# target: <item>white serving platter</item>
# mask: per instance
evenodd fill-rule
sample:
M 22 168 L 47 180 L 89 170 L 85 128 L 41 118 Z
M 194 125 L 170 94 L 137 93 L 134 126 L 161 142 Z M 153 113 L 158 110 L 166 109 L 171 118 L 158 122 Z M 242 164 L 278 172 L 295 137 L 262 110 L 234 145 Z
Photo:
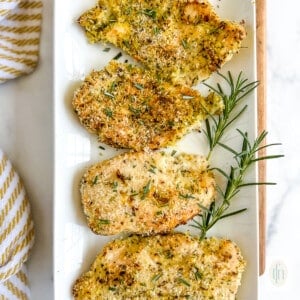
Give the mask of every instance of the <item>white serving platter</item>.
M 55 0 L 54 19 L 54 28 L 55 32 L 54 45 L 55 60 L 54 79 L 55 166 L 54 175 L 54 277 L 55 299 L 72 300 L 72 286 L 74 282 L 83 272 L 87 271 L 90 265 L 105 244 L 116 237 L 105 237 L 95 235 L 87 226 L 81 207 L 79 192 L 79 182 L 85 168 L 98 161 L 112 157 L 122 151 L 103 145 L 106 150 L 101 150 L 96 137 L 88 133 L 80 124 L 71 106 L 71 101 L 74 90 L 79 86 L 83 78 L 93 69 L 101 69 L 120 51 L 112 46 L 110 52 L 103 52 L 104 44 L 89 45 L 83 31 L 75 21 L 82 12 L 96 4 L 96 0 L 67 0 L 61 1 Z M 258 196 L 256 186 L 243 189 L 233 202 L 232 209 L 249 208 L 246 212 L 224 220 L 220 222 L 209 232 L 209 236 L 216 236 L 229 238 L 238 244 L 247 262 L 247 265 L 237 297 L 238 300 L 257 300 L 258 264 Z M 213 0 L 217 13 L 223 18 L 245 22 L 247 37 L 239 54 L 224 66 L 221 71 L 224 75 L 229 69 L 235 77 L 242 70 L 245 77 L 252 81 L 256 81 L 255 7 L 254 0 Z M 241 139 L 234 128 L 249 132 L 249 138 L 253 140 L 256 135 L 256 93 L 251 93 L 244 101 L 248 106 L 247 110 L 226 135 L 222 141 L 239 150 L 241 146 Z M 192 133 L 187 136 L 174 147 L 178 151 L 201 154 L 207 154 L 207 143 L 203 133 Z M 233 162 L 231 154 L 218 147 L 211 160 L 211 165 L 227 169 Z M 255 181 L 257 177 L 257 170 L 254 166 L 248 173 L 247 181 Z M 222 80 L 215 74 L 208 81 L 212 85 Z M 179 230 L 195 232 L 189 225 L 180 226 Z M 124 61 L 129 56 L 123 55 L 120 60 Z

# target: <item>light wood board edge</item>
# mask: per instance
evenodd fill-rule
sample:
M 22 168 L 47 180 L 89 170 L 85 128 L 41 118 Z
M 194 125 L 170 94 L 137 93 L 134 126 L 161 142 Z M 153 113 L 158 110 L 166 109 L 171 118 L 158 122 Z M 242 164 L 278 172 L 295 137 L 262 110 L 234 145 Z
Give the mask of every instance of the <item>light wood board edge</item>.
M 257 76 L 260 83 L 257 91 L 258 93 L 258 134 L 266 129 L 266 0 L 256 0 L 257 43 Z M 266 185 L 260 185 L 258 190 L 259 200 L 259 274 L 262 275 L 265 271 L 266 249 Z M 266 161 L 260 161 L 258 165 L 258 176 L 259 182 L 266 182 Z M 259 152 L 259 156 L 264 156 L 266 152 L 264 148 L 263 150 Z

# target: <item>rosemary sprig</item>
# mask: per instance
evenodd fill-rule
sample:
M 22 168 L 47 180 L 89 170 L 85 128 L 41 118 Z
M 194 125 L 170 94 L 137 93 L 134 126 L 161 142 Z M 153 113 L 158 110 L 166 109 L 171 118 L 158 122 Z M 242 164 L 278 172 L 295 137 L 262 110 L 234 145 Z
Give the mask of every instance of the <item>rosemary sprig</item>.
M 258 81 L 250 82 L 249 84 L 248 79 L 243 78 L 243 74 L 244 73 L 240 72 L 236 80 L 236 82 L 233 78 L 231 72 L 228 72 L 228 77 L 220 73 L 217 74 L 226 82 L 230 89 L 230 91 L 227 95 L 219 82 L 216 89 L 206 83 L 202 83 L 217 94 L 222 98 L 224 105 L 224 109 L 222 113 L 216 117 L 212 116 L 205 121 L 206 125 L 206 129 L 205 133 L 209 143 L 209 152 L 207 158 L 209 159 L 215 146 L 219 143 L 225 131 L 233 122 L 239 118 L 246 109 L 248 105 L 246 105 L 232 116 L 232 114 L 235 110 L 240 102 L 258 86 Z
M 256 157 L 256 153 L 263 148 L 281 144 L 270 144 L 262 146 L 263 142 L 267 135 L 267 131 L 264 131 L 256 138 L 252 144 L 250 142 L 247 133 L 237 130 L 243 139 L 241 152 L 239 152 L 226 145 L 219 143 L 220 146 L 234 154 L 234 158 L 236 162 L 236 167 L 231 166 L 229 175 L 220 168 L 216 168 L 212 169 L 215 170 L 222 174 L 227 180 L 226 186 L 224 190 L 218 187 L 218 191 L 220 195 L 220 202 L 213 202 L 209 208 L 203 207 L 201 206 L 202 211 L 200 214 L 200 221 L 194 220 L 194 224 L 190 225 L 200 230 L 200 239 L 204 238 L 209 230 L 220 220 L 236 214 L 244 212 L 246 208 L 231 212 L 227 212 L 234 197 L 240 192 L 241 188 L 248 186 L 265 184 L 263 185 L 274 185 L 274 183 L 264 182 L 253 182 L 245 183 L 244 181 L 245 175 L 250 166 L 251 166 L 258 161 L 283 157 L 283 155 L 270 155 L 262 157 Z

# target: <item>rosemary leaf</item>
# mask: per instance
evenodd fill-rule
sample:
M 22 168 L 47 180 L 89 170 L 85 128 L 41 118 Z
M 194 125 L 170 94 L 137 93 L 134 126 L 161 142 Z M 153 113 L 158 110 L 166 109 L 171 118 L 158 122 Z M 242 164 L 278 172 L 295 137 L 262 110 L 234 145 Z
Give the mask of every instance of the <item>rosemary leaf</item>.
M 113 113 L 111 109 L 109 108 L 104 108 L 104 110 L 103 110 L 105 114 L 107 117 L 112 118 L 113 117 Z
M 247 210 L 247 208 L 243 208 L 245 209 L 242 209 L 228 213 L 221 216 L 220 219 L 223 219 L 231 216 L 236 215 L 243 212 Z
M 194 199 L 196 198 L 192 195 L 188 194 L 183 194 L 181 193 L 179 194 L 180 198 L 187 199 Z
M 229 179 L 229 177 L 226 173 L 226 172 L 219 168 L 216 167 L 209 170 L 214 171 L 215 170 L 222 174 L 225 178 L 227 178 L 228 181 Z
M 184 49 L 187 49 L 188 48 L 188 44 L 186 40 L 182 40 L 181 43 Z
M 203 278 L 203 274 L 198 271 L 200 270 L 198 270 L 194 273 L 195 275 L 195 279 L 198 280 L 202 279 Z
M 156 26 L 153 30 L 154 34 L 157 35 L 160 33 L 160 29 L 157 27 Z
M 256 152 L 257 152 L 263 149 L 273 146 L 279 146 L 283 144 L 280 143 L 272 143 L 274 144 L 270 144 L 262 146 L 258 148 L 257 148 Z
M 142 12 L 143 14 L 148 16 L 154 19 L 156 19 L 156 11 L 152 9 L 146 9 L 142 10 Z
M 143 90 L 144 88 L 141 84 L 135 83 L 134 82 L 134 86 L 139 90 Z
M 235 151 L 235 150 L 228 146 L 224 144 L 219 142 L 218 144 L 225 149 L 231 152 L 236 156 L 238 156 L 238 152 Z
M 188 282 L 184 279 L 180 277 L 178 278 L 178 282 L 179 282 L 187 286 L 188 287 L 190 287 L 190 283 Z
M 92 185 L 96 185 L 98 181 L 98 175 L 96 175 L 95 178 L 94 178 L 92 183 L 94 184 Z
M 114 58 L 113 56 L 113 60 L 118 60 L 122 55 L 122 54 L 120 51 Z
M 162 273 L 160 273 L 155 275 L 151 278 L 152 283 L 153 282 L 156 282 L 162 275 Z
M 262 160 L 270 159 L 281 158 L 285 156 L 283 155 L 268 155 L 270 156 L 259 157 L 255 159 L 252 160 L 252 162 L 256 162 Z
M 265 185 L 276 185 L 276 183 L 270 182 L 254 182 L 252 183 L 247 183 L 241 184 L 238 186 L 239 188 L 242 187 L 252 186 Z
M 106 225 L 110 224 L 110 220 L 104 219 L 100 219 L 99 222 L 100 225 Z
M 151 181 L 149 180 L 146 186 L 143 187 L 143 193 L 141 199 L 144 200 L 148 194 L 149 194 L 150 190 Z

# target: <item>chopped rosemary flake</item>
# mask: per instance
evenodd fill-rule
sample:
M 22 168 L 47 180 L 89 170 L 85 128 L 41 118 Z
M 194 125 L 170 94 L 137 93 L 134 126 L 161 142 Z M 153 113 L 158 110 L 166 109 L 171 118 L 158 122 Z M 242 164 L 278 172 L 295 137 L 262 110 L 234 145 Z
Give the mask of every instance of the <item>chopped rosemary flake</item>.
M 122 53 L 120 52 L 112 59 L 114 60 L 118 60 L 122 55 Z
M 127 15 L 131 14 L 132 9 L 130 6 L 128 9 L 127 7 L 124 13 Z
M 188 282 L 184 279 L 180 277 L 179 279 L 178 277 L 178 282 L 179 282 L 189 287 L 190 287 L 190 283 Z
M 173 254 L 171 251 L 172 250 L 166 250 L 164 253 L 165 258 L 169 259 L 173 258 L 174 255 Z
M 175 150 L 173 150 L 171 154 L 171 156 L 173 156 L 178 152 Z
M 156 11 L 152 9 L 144 9 L 146 10 L 142 10 L 142 13 L 154 19 L 156 19 Z
M 193 195 L 189 194 L 181 194 L 180 192 L 179 196 L 182 198 L 187 199 L 195 199 L 195 197 Z
M 110 92 L 116 91 L 115 90 L 115 89 L 117 85 L 115 81 L 114 80 L 111 84 L 110 88 Z
M 149 169 L 148 170 L 148 171 L 154 174 L 156 174 L 155 169 L 151 168 Z
M 125 40 L 124 39 L 123 43 L 125 47 L 130 48 L 130 44 L 129 41 Z
M 107 150 L 102 146 L 100 145 L 98 148 L 102 150 Z
M 153 165 L 150 165 L 150 169 L 148 171 L 154 174 L 156 174 L 156 171 L 157 167 Z
M 141 90 L 145 89 L 144 88 L 141 84 L 135 83 L 134 84 L 134 85 L 137 89 Z
M 174 121 L 170 120 L 168 122 L 168 126 L 173 127 L 175 125 Z
M 106 225 L 110 224 L 110 220 L 104 219 L 100 219 L 99 222 L 100 225 Z
M 150 191 L 150 189 L 151 181 L 149 180 L 146 186 L 143 187 L 143 193 L 141 199 L 144 200 Z
M 112 184 L 113 191 L 116 192 L 117 192 L 118 182 L 114 181 Z
M 195 276 L 196 281 L 197 280 L 199 280 L 203 278 L 203 274 L 200 272 L 199 272 L 198 268 L 194 274 Z
M 190 100 L 194 98 L 194 96 L 186 95 L 182 95 L 182 99 L 185 100 Z
M 112 49 L 108 47 L 107 47 L 103 49 L 103 52 L 108 52 Z
M 98 180 L 98 176 L 97 174 L 93 180 L 93 185 L 97 184 Z
M 188 44 L 186 40 L 182 40 L 181 43 L 185 50 L 186 49 L 188 48 Z
M 163 212 L 161 211 L 157 211 L 156 214 L 158 216 L 163 214 Z
M 104 93 L 105 96 L 112 98 L 114 98 L 114 95 L 106 91 Z
M 153 33 L 156 35 L 158 35 L 160 31 L 161 30 L 157 27 L 156 26 L 153 30 Z
M 129 110 L 136 116 L 139 116 L 141 112 L 141 110 L 140 109 L 136 109 L 131 106 L 129 106 Z
M 109 291 L 116 291 L 118 289 L 115 287 L 109 287 L 109 289 L 108 287 Z
M 105 107 L 104 112 L 106 115 L 107 116 L 111 118 L 113 117 L 113 113 L 111 109 L 107 108 L 106 109 Z
M 160 273 L 155 275 L 151 278 L 152 283 L 153 282 L 156 282 L 162 275 L 162 273 Z

